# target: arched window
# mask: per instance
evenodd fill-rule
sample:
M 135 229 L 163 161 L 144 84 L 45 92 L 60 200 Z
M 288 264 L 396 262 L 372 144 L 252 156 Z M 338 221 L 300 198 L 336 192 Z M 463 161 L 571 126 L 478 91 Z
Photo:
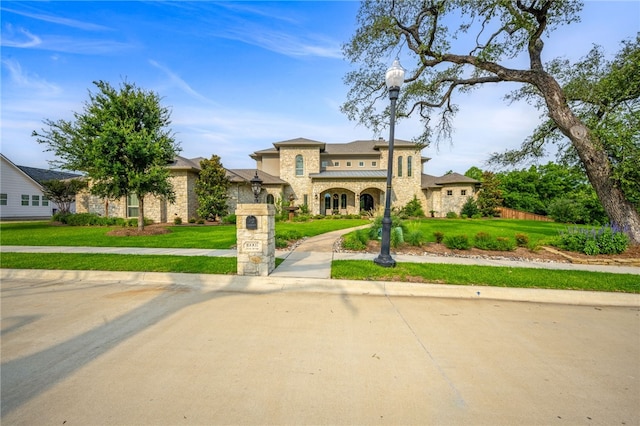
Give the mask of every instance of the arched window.
M 403 161 L 403 157 L 399 155 L 398 160 L 397 171 L 397 175 L 398 177 L 402 177 L 403 173 L 402 165 Z
M 347 207 L 347 195 L 345 194 L 341 194 L 341 209 L 346 209 Z
M 407 176 L 410 177 L 412 176 L 412 156 L 408 156 L 407 161 Z
M 324 197 L 325 199 L 325 211 L 327 210 L 331 210 L 331 198 L 330 194 L 326 193 Z
M 274 202 L 274 196 L 272 194 L 268 194 L 267 197 L 267 204 L 272 204 L 273 206 Z
M 304 163 L 303 156 L 298 154 L 295 158 L 295 175 L 298 176 L 303 176 L 304 174 Z

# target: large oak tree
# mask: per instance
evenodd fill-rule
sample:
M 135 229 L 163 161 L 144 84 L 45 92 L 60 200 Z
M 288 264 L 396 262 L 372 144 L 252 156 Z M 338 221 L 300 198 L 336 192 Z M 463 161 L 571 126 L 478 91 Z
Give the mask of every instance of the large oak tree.
M 34 136 L 59 158 L 52 162 L 62 169 L 84 172 L 91 181 L 90 189 L 93 194 L 108 199 L 116 199 L 134 194 L 138 199 L 138 229 L 144 229 L 144 200 L 147 195 L 161 196 L 174 201 L 175 195 L 169 179 L 168 165 L 180 149 L 170 129 L 170 111 L 161 105 L 159 96 L 154 92 L 144 90 L 131 83 L 123 82 L 118 89 L 103 81 L 93 82 L 99 91 L 90 94 L 81 113 L 74 112 L 74 121 L 62 120 L 55 121 L 48 119 L 43 122 L 48 127 L 39 132 L 33 131 Z
M 635 243 L 640 243 L 640 215 L 632 197 L 625 195 L 624 186 L 629 183 L 630 172 L 619 173 L 602 136 L 615 137 L 609 132 L 603 132 L 574 105 L 569 95 L 576 96 L 585 91 L 563 87 L 562 73 L 568 76 L 571 65 L 556 61 L 550 65 L 543 64 L 541 57 L 544 46 L 543 39 L 559 26 L 578 21 L 582 3 L 575 0 L 366 0 L 360 6 L 357 32 L 344 47 L 345 56 L 360 67 L 347 75 L 345 80 L 351 87 L 343 110 L 349 117 L 377 130 L 387 122 L 388 110 L 380 112 L 377 106 L 385 96 L 384 73 L 391 55 L 406 47 L 406 54 L 415 61 L 409 67 L 398 104 L 398 118 L 419 114 L 424 124 L 424 131 L 415 141 L 424 146 L 436 138 L 446 136 L 451 128 L 451 119 L 458 108 L 453 99 L 454 95 L 491 83 L 511 82 L 524 84 L 529 95 L 539 98 L 549 117 L 548 132 L 555 131 L 569 140 L 571 147 L 585 171 L 611 221 L 625 229 Z M 625 152 L 613 150 L 618 155 L 632 155 L 637 152 L 638 136 L 625 141 Z M 616 104 L 638 98 L 638 90 L 620 96 Z M 615 74 L 606 85 L 614 90 L 621 79 Z M 526 56 L 526 66 L 519 68 L 513 66 Z M 633 121 L 634 113 L 622 120 Z M 433 124 L 430 119 L 436 115 L 440 116 Z

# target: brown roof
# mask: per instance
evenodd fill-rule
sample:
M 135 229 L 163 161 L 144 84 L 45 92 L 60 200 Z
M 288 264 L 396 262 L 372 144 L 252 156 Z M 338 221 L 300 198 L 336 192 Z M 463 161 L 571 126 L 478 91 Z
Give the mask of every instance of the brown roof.
M 476 180 L 457 173 L 451 173 L 438 177 L 426 174 L 422 174 L 421 181 L 421 185 L 422 189 L 437 188 L 449 184 L 460 184 L 462 183 L 478 185 L 482 182 Z
M 201 169 L 200 165 L 200 161 L 205 159 L 202 157 L 197 157 L 192 159 L 188 159 L 180 156 L 176 156 L 175 159 L 167 166 L 171 169 L 182 169 L 199 170 Z
M 288 183 L 275 176 L 269 174 L 263 171 L 258 170 L 254 169 L 227 169 L 227 176 L 232 183 L 241 183 L 250 182 L 254 177 L 257 170 L 258 177 L 263 181 L 263 185 L 275 184 L 276 185 L 285 185 Z
M 317 146 L 323 149 L 325 144 L 324 142 L 321 142 L 304 138 L 297 138 L 289 140 L 274 143 L 273 145 L 277 148 L 281 146 Z

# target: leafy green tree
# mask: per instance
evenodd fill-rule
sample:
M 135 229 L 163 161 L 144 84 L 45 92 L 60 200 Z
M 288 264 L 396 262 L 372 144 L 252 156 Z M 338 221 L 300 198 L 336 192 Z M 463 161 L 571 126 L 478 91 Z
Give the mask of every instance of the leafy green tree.
M 500 183 L 496 176 L 493 172 L 485 171 L 482 177 L 482 186 L 478 192 L 476 203 L 482 215 L 489 217 L 494 217 L 498 212 L 498 207 L 502 206 L 503 199 L 502 198 L 502 192 L 499 187 Z
M 467 170 L 464 174 L 464 176 L 480 181 L 482 180 L 482 176 L 483 172 L 479 167 L 473 166 Z
M 54 179 L 41 182 L 44 195 L 49 199 L 56 203 L 59 208 L 59 213 L 69 213 L 71 205 L 76 199 L 76 194 L 88 186 L 86 180 L 82 179 L 76 179 L 60 180 Z
M 198 178 L 195 184 L 195 192 L 198 198 L 199 205 L 197 212 L 200 217 L 207 219 L 226 216 L 228 209 L 227 205 L 228 195 L 228 190 L 230 183 L 225 170 L 221 162 L 220 157 L 216 155 L 212 155 L 210 159 L 205 159 L 200 162 L 201 170 Z
M 635 172 L 626 168 L 621 172 L 616 171 L 614 158 L 608 152 L 601 139 L 625 131 L 626 142 L 619 149 L 619 156 L 636 156 L 637 138 L 629 128 L 615 127 L 620 132 L 611 132 L 611 125 L 601 132 L 595 123 L 605 123 L 609 112 L 618 113 L 616 123 L 638 123 L 637 104 L 640 75 L 637 71 L 637 43 L 628 43 L 615 61 L 598 74 L 584 68 L 584 74 L 589 85 L 586 90 L 573 92 L 565 83 L 580 75 L 580 68 L 558 60 L 547 66 L 542 62 L 543 40 L 558 27 L 578 21 L 582 3 L 577 0 L 365 0 L 361 4 L 358 16 L 358 29 L 343 49 L 346 57 L 360 68 L 347 74 L 345 81 L 351 87 L 342 109 L 348 116 L 378 131 L 388 123 L 389 108 L 381 111 L 376 107 L 387 90 L 384 79 L 387 58 L 406 46 L 403 62 L 409 67 L 397 106 L 398 119 L 418 114 L 423 123 L 423 133 L 414 139 L 422 146 L 449 136 L 452 127 L 451 120 L 459 108 L 453 101 L 458 92 L 467 92 L 489 83 L 509 82 L 523 84 L 524 92 L 512 99 L 535 98 L 550 120 L 545 129 L 556 129 L 571 145 L 611 220 L 627 230 L 633 241 L 640 244 L 640 216 L 632 198 L 623 189 L 623 185 L 634 186 Z M 515 69 L 513 60 L 523 55 L 528 56 L 528 66 Z M 544 150 L 539 143 L 531 143 L 528 151 L 539 155 Z M 587 96 L 591 87 L 600 89 L 591 100 Z M 595 122 L 587 117 L 606 119 Z
M 64 169 L 84 172 L 91 181 L 90 192 L 110 200 L 136 194 L 139 202 L 138 217 L 138 230 L 144 229 L 144 199 L 149 195 L 164 197 L 170 201 L 175 201 L 175 194 L 169 179 L 168 165 L 179 151 L 179 147 L 168 127 L 170 123 L 170 110 L 161 106 L 159 96 L 151 91 L 146 91 L 128 82 L 123 82 L 118 90 L 106 82 L 98 81 L 94 83 L 98 90 L 95 94 L 91 92 L 82 112 L 74 114 L 74 121 L 61 120 L 53 121 L 48 119 L 43 122 L 49 127 L 33 134 L 39 142 L 48 145 L 48 151 L 53 151 L 59 159 L 53 163 Z

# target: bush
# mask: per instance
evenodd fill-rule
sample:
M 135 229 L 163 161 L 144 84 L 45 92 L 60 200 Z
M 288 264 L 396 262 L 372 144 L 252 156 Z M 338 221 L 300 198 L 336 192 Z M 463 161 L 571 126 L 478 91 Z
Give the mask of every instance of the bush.
M 413 199 L 406 204 L 400 211 L 400 215 L 406 217 L 425 217 L 425 215 L 420 201 L 418 200 L 416 195 L 414 195 Z
M 584 253 L 588 255 L 609 254 L 618 254 L 623 252 L 628 248 L 629 242 L 629 238 L 625 233 L 613 226 L 604 226 L 600 228 L 581 228 L 577 227 L 569 228 L 565 231 L 561 232 L 557 242 L 557 246 L 566 250 Z
M 124 226 L 128 222 L 124 219 L 115 217 L 103 217 L 93 213 L 78 213 L 74 214 L 68 213 L 57 213 L 52 217 L 52 221 L 56 221 L 71 226 Z
M 474 247 L 484 250 L 494 250 L 496 246 L 495 239 L 489 234 L 485 232 L 478 232 L 474 239 Z
M 467 250 L 471 248 L 471 245 L 469 239 L 466 235 L 457 235 L 455 236 L 445 237 L 443 241 L 446 247 L 450 249 Z
M 476 202 L 473 197 L 468 197 L 467 200 L 463 206 L 461 210 L 461 215 L 466 215 L 466 217 L 473 217 L 477 215 L 480 215 L 480 211 L 478 207 Z
M 565 198 L 555 198 L 549 205 L 547 209 L 547 214 L 557 222 L 566 223 L 586 223 L 588 214 L 583 205 L 577 201 Z
M 412 230 L 411 230 L 406 234 L 405 241 L 411 245 L 414 246 L 418 247 L 422 245 L 425 241 L 423 233 L 418 229 L 414 229 Z
M 195 224 L 196 222 L 196 218 L 194 217 L 190 217 L 192 218 L 189 218 L 188 222 L 191 224 Z
M 529 236 L 523 233 L 517 233 L 515 236 L 515 240 L 518 247 L 527 247 L 529 244 Z
M 203 225 L 205 222 L 205 220 L 201 218 L 197 219 L 196 223 L 199 224 Z
M 454 219 L 458 218 L 458 216 L 455 212 L 451 211 L 446 214 L 446 218 L 450 219 Z
M 300 215 L 295 215 L 293 218 L 293 222 L 304 222 L 309 221 L 311 217 L 307 214 L 298 214 Z
M 178 216 L 176 216 L 173 221 L 174 223 L 174 225 L 181 225 L 182 223 L 182 218 Z
M 510 239 L 506 237 L 497 237 L 496 240 L 495 250 L 500 251 L 512 251 L 516 248 L 516 244 Z
M 435 238 L 436 243 L 441 244 L 444 238 L 444 233 L 439 231 L 437 231 L 433 233 L 433 234 Z
M 287 248 L 289 243 L 288 240 L 282 238 L 276 237 L 275 240 L 275 244 L 276 248 Z
M 224 216 L 222 219 L 222 223 L 227 224 L 236 224 L 237 218 L 235 214 L 231 214 Z
M 353 250 L 357 251 L 366 249 L 367 244 L 368 240 L 368 233 L 366 229 L 364 230 L 359 230 L 348 234 L 344 236 L 343 241 L 343 248 L 349 250 Z

